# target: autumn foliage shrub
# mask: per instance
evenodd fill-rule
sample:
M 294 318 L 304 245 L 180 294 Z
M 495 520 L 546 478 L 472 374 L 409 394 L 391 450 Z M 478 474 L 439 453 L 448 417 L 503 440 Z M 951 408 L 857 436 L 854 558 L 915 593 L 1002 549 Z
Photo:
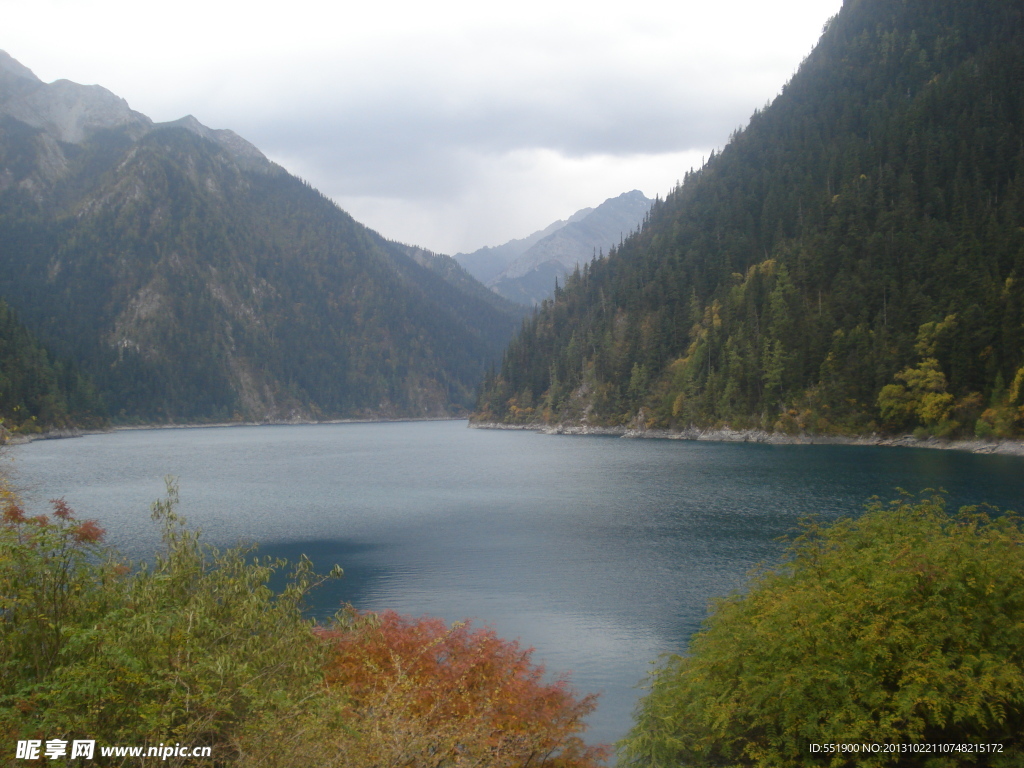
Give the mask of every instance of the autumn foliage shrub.
M 77 521 L 63 499 L 52 501 L 53 515 L 28 516 L 14 495 L 7 492 L 3 501 L 3 511 L 0 517 L 0 681 L 4 694 L 11 693 L 21 685 L 36 686 L 49 675 L 67 654 L 67 645 L 74 639 L 74 627 L 103 617 L 110 604 L 107 587 L 113 587 L 119 575 L 117 564 L 105 556 L 100 543 L 105 533 L 94 520 Z
M 353 742 L 348 764 L 420 766 L 549 766 L 553 768 L 582 768 L 595 765 L 608 753 L 604 747 L 588 747 L 577 734 L 585 729 L 584 719 L 596 706 L 595 694 L 578 699 L 565 680 L 545 682 L 543 667 L 531 662 L 531 650 L 499 638 L 493 630 L 458 622 L 450 627 L 437 618 L 411 619 L 389 611 L 379 615 L 350 613 L 343 628 L 321 632 L 334 645 L 327 667 L 327 683 L 344 691 L 346 711 L 365 738 Z
M 244 763 L 272 768 L 300 765 L 334 766 L 344 768 L 598 768 L 609 753 L 607 746 L 587 746 L 578 735 L 585 730 L 584 719 L 596 706 L 596 695 L 578 698 L 564 680 L 545 682 L 543 667 L 531 663 L 531 650 L 500 638 L 492 630 L 459 623 L 449 626 L 439 619 L 405 617 L 389 611 L 379 615 L 346 609 L 338 615 L 336 625 L 316 629 L 328 652 L 323 685 L 318 694 L 291 717 L 261 720 L 243 737 Z

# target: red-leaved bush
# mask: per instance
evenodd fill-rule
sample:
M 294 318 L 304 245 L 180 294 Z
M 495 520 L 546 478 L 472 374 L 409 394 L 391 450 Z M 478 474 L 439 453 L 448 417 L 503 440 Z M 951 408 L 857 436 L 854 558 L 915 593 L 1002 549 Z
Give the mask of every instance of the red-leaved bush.
M 596 694 L 578 698 L 566 681 L 544 682 L 544 668 L 531 662 L 532 649 L 523 649 L 517 642 L 500 639 L 493 630 L 457 623 L 450 627 L 436 618 L 408 618 L 389 611 L 379 615 L 353 613 L 347 627 L 321 631 L 321 636 L 335 645 L 327 666 L 327 684 L 346 694 L 346 718 L 361 736 L 350 741 L 353 749 L 366 751 L 367 765 L 532 767 L 587 768 L 598 765 L 609 755 L 607 746 L 587 746 L 578 735 L 586 729 L 584 718 L 596 708 Z M 358 754 L 351 754 L 345 762 L 358 765 Z

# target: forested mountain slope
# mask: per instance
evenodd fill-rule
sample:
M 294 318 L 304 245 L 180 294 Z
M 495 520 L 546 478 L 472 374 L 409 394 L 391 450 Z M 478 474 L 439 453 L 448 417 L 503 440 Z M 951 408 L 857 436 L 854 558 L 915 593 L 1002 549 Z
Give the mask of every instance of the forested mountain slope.
M 414 257 L 416 250 L 387 240 L 358 223 L 311 187 L 270 162 L 254 147 L 230 131 L 212 131 L 191 118 L 155 125 L 105 89 L 61 81 L 46 85 L 4 53 L 0 56 L 0 296 L 16 308 L 23 322 L 58 355 L 73 360 L 94 379 L 114 418 L 127 421 L 279 420 L 296 418 L 438 416 L 465 411 L 488 361 L 496 360 L 520 320 L 515 310 L 490 296 L 457 269 L 422 266 Z
M 1019 435 L 1024 415 L 1024 78 L 1024 6 L 994 0 L 847 0 L 789 84 L 712 158 L 653 208 L 640 233 L 572 278 L 520 333 L 482 389 L 475 418 L 481 420 L 573 422 L 674 427 L 722 425 L 824 433 L 914 429 L 931 434 Z

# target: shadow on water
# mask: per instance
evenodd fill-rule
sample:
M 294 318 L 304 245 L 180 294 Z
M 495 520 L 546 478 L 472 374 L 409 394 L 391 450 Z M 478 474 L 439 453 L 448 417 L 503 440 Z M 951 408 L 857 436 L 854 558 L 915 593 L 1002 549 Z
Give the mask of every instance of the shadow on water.
M 328 580 L 310 592 L 306 600 L 306 614 L 319 622 L 328 622 L 344 605 L 365 606 L 372 595 L 394 577 L 395 570 L 386 555 L 389 545 L 364 543 L 343 539 L 319 539 L 299 541 L 277 541 L 259 546 L 257 555 L 288 560 L 289 566 L 276 574 L 268 585 L 277 592 L 283 588 L 292 566 L 304 555 L 312 561 L 317 574 L 325 575 L 336 565 L 343 567 L 344 575 L 341 579 Z

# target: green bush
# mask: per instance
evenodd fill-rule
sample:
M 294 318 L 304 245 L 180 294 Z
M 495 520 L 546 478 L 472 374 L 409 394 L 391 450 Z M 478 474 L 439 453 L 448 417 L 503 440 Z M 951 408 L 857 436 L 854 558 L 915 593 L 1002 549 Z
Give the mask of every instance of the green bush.
M 720 600 L 704 629 L 693 638 L 689 655 L 668 657 L 652 676 L 631 732 L 619 746 L 620 765 L 650 768 L 691 765 L 741 766 L 1024 765 L 1024 536 L 1019 518 L 1010 513 L 989 516 L 971 507 L 949 515 L 938 497 L 872 504 L 863 517 L 824 527 L 809 523 L 791 543 L 786 564 L 755 576 L 747 592 Z M 996 744 L 1001 753 L 811 752 L 811 744 Z
M 211 746 L 213 758 L 221 765 L 240 753 L 240 741 L 250 721 L 295 713 L 322 692 L 324 646 L 300 611 L 303 596 L 313 584 L 312 564 L 304 558 L 295 568 L 287 588 L 275 595 L 267 583 L 284 562 L 255 561 L 246 547 L 222 551 L 200 542 L 200 533 L 188 530 L 175 510 L 178 492 L 170 484 L 168 498 L 153 505 L 153 516 L 163 527 L 163 549 L 152 564 L 132 570 L 102 544 L 103 531 L 92 521 L 77 521 L 63 500 L 54 502 L 54 515 L 28 518 L 12 496 L 7 496 L 0 535 L 0 734 L 10 746 L 18 739 L 95 739 L 99 744 Z

